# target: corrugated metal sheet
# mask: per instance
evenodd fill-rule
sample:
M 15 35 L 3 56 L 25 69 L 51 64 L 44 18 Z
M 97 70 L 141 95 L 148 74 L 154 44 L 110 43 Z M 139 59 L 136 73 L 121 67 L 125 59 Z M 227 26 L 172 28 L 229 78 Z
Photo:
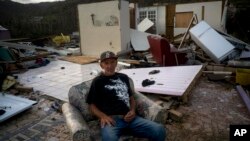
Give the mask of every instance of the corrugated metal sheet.
M 31 108 L 32 105 L 38 102 L 27 99 L 11 95 L 7 94 L 0 93 L 0 109 L 5 110 L 5 113 L 1 115 L 0 116 L 0 122 L 2 122 L 15 115 L 22 112 L 27 109 Z
M 145 92 L 159 94 L 177 96 L 182 96 L 186 91 L 194 80 L 201 70 L 202 69 L 202 65 L 197 65 L 193 66 L 184 66 L 164 67 L 156 67 L 148 68 L 128 69 L 124 69 L 119 72 L 126 74 L 133 80 L 135 88 L 135 90 L 141 92 Z M 155 84 L 149 86 L 143 87 L 142 85 L 142 81 L 146 79 L 150 79 L 149 80 L 155 81 Z M 160 72 L 156 74 L 150 74 L 148 73 L 154 70 L 159 70 Z

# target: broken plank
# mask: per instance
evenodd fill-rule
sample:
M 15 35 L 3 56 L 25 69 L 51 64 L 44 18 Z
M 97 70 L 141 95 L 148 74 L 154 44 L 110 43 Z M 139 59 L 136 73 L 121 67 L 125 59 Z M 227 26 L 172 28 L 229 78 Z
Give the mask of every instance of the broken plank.
M 218 74 L 231 75 L 232 73 L 233 72 L 223 71 L 203 71 L 203 73 L 210 74 Z
M 137 60 L 125 59 L 120 59 L 118 60 L 126 63 L 139 65 L 140 63 L 141 62 Z
M 172 109 L 170 110 L 169 111 L 169 116 L 172 120 L 180 122 L 182 120 L 183 116 L 183 114 L 173 109 Z
M 170 110 L 174 102 L 174 100 L 170 100 L 172 101 L 165 102 L 162 104 L 164 108 L 165 109 L 169 110 L 169 108 Z
M 20 85 L 15 85 L 14 88 L 19 91 L 26 92 L 33 92 L 33 87 L 22 86 Z
M 98 58 L 97 57 L 87 56 L 66 56 L 59 59 L 62 60 L 71 62 L 83 65 L 83 64 L 87 64 L 95 62 L 99 61 L 98 60 Z
M 211 65 L 206 65 L 205 69 L 208 71 L 223 71 L 235 73 L 236 72 L 236 68 L 226 66 L 222 65 L 215 64 Z
M 250 62 L 248 61 L 243 61 L 231 60 L 229 61 L 228 62 L 228 66 L 235 67 L 246 68 L 250 68 Z

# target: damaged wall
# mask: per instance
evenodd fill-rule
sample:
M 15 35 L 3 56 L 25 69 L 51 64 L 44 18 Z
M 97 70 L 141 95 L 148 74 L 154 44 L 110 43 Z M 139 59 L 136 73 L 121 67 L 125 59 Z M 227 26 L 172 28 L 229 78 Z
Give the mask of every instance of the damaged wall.
M 80 29 L 80 33 L 81 53 L 84 55 L 89 55 L 99 57 L 99 54 L 104 51 L 109 50 L 117 53 L 117 52 L 126 50 L 128 46 L 130 41 L 129 24 L 130 24 L 129 19 L 129 3 L 126 1 L 111 1 L 103 2 L 87 4 L 82 4 L 78 5 L 79 25 Z
M 166 13 L 165 15 L 166 11 L 165 13 L 166 9 L 165 6 L 152 6 L 150 7 L 142 7 L 138 8 L 137 6 L 138 11 L 137 9 L 136 13 L 137 21 L 136 19 L 137 24 L 136 22 L 137 26 L 140 22 L 140 18 L 139 16 L 140 14 L 138 13 L 145 11 L 149 12 L 150 11 L 156 11 L 156 15 L 155 13 L 156 19 L 156 28 L 155 26 L 156 30 L 156 34 L 165 34 L 166 26 L 165 27 L 166 19 L 165 17 Z M 154 17 L 152 17 L 148 18 L 152 21 L 152 19 L 150 19 Z
M 189 13 L 196 14 L 199 21 L 203 19 L 210 25 L 214 28 L 219 29 L 220 27 L 221 18 L 222 14 L 222 1 L 214 1 L 212 2 L 201 2 L 197 3 L 181 4 L 176 4 L 175 7 L 175 14 L 182 13 Z M 140 18 L 140 12 L 143 11 L 148 11 L 146 12 L 152 11 L 156 11 L 156 34 L 166 34 L 167 36 L 166 29 L 170 23 L 165 23 L 172 17 L 166 17 L 166 11 L 167 13 L 166 5 L 158 5 L 158 6 L 138 7 L 136 13 L 137 24 L 139 24 Z M 175 15 L 174 19 L 174 36 L 179 35 L 177 34 L 185 33 L 188 26 L 187 26 L 183 28 L 177 28 L 176 25 L 177 20 Z M 182 20 L 186 18 L 184 17 L 183 16 Z M 185 21 L 186 22 L 189 23 L 189 21 Z M 179 22 L 185 22 L 181 21 Z
M 214 28 L 219 29 L 220 29 L 220 25 L 222 13 L 222 1 L 216 1 L 214 2 L 206 2 L 198 3 L 184 4 L 180 4 L 176 5 L 176 13 L 183 12 L 192 12 L 197 15 L 198 21 L 204 20 L 205 21 Z M 186 28 L 175 28 L 174 31 L 174 36 L 175 36 L 182 33 L 186 32 Z M 204 12 L 204 16 L 203 14 Z

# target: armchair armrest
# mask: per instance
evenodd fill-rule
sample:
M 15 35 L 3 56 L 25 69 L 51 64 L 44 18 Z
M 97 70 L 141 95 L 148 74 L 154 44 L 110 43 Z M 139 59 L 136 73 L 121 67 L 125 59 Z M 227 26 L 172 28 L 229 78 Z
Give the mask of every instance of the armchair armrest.
M 168 111 L 164 108 L 157 104 L 153 101 L 141 93 L 140 92 L 136 92 L 135 95 L 135 97 L 137 105 L 136 110 L 137 110 L 137 114 L 143 117 L 152 121 L 159 122 L 157 123 L 165 124 L 167 119 Z
M 164 108 L 157 104 L 152 100 L 147 97 L 141 93 L 137 91 L 135 91 L 133 81 L 130 77 L 129 80 L 130 86 L 134 94 L 135 99 L 136 103 L 136 111 L 138 115 L 150 120 L 153 121 L 163 124 L 165 124 L 167 119 L 168 111 Z
M 71 132 L 73 141 L 90 141 L 90 135 L 89 128 L 87 124 L 79 110 L 77 109 L 72 105 L 68 103 L 64 103 L 62 106 L 62 111 L 66 121 L 67 126 Z

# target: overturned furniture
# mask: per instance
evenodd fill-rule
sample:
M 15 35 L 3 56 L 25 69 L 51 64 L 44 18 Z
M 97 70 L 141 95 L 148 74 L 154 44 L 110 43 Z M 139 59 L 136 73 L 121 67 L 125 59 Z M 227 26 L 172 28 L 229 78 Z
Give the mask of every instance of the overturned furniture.
M 85 101 L 86 97 L 86 95 L 90 87 L 92 80 L 90 80 L 77 85 L 71 87 L 68 94 L 69 98 L 69 103 L 63 103 L 62 108 L 63 114 L 66 120 L 67 125 L 71 133 L 73 141 L 83 141 L 97 140 L 95 141 L 101 140 L 101 138 L 99 120 L 90 113 L 88 105 Z M 134 93 L 135 99 L 137 104 L 136 111 L 138 115 L 150 120 L 160 123 L 165 124 L 167 117 L 167 111 L 162 107 L 155 103 L 151 100 L 142 94 L 137 92 Z M 133 139 L 133 137 L 131 136 L 123 136 L 122 135 L 121 140 L 126 139 Z M 133 83 L 131 79 L 130 82 L 131 86 L 133 86 Z
M 214 62 L 219 63 L 220 63 L 227 59 L 231 59 L 235 57 L 235 53 L 236 51 L 234 46 L 228 41 L 224 38 L 218 33 L 209 25 L 204 21 L 201 21 L 201 22 L 190 29 L 189 32 L 193 41 L 211 58 Z
M 174 66 L 182 64 L 185 64 L 187 60 L 186 55 L 186 53 L 175 51 L 173 51 L 173 48 L 172 50 L 169 42 L 168 42 L 166 38 L 154 35 L 150 35 L 147 37 L 149 42 L 150 48 L 151 49 L 149 49 L 152 54 L 155 61 L 162 66 Z

